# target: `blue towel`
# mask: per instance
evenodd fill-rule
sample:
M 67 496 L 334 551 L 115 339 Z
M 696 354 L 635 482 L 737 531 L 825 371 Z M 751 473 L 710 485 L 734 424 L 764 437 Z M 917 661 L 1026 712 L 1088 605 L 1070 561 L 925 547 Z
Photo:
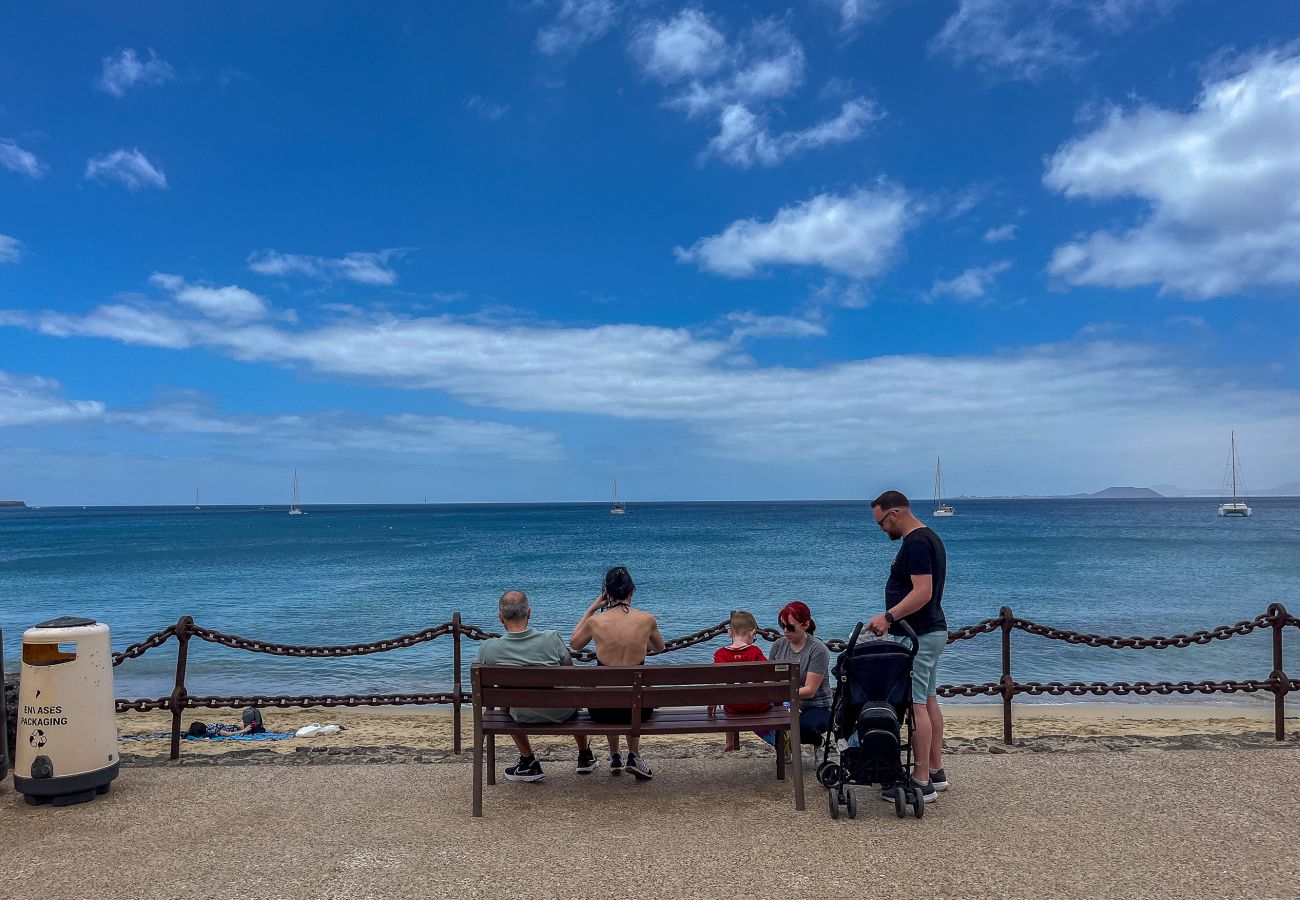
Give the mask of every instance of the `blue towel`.
M 186 734 L 186 740 L 231 741 L 257 742 L 285 740 L 296 736 L 294 732 L 279 733 L 271 732 L 264 732 L 255 734 L 227 734 L 192 738 Z

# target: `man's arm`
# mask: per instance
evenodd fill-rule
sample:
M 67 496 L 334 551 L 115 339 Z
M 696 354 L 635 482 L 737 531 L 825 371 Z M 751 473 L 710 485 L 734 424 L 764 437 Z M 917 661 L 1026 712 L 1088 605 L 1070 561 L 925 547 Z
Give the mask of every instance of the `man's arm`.
M 924 607 L 931 600 L 933 589 L 933 574 L 916 574 L 911 576 L 913 587 L 911 591 L 894 606 L 887 610 L 896 622 Z M 888 631 L 889 625 L 884 613 L 874 616 L 866 626 L 877 635 L 883 635 Z

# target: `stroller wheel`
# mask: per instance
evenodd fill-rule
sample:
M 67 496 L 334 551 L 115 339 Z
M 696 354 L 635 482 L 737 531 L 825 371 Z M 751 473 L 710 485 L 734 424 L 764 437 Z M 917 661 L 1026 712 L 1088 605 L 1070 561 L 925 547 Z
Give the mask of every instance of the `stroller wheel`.
M 915 816 L 918 819 L 923 816 L 925 809 L 924 795 L 922 789 L 918 788 L 913 788 L 911 792 L 911 799 L 910 803 Z
M 897 817 L 902 818 L 906 816 L 907 806 L 905 791 L 901 785 L 894 789 L 894 795 L 895 809 Z
M 817 768 L 817 777 L 820 784 L 824 787 L 830 789 L 836 788 L 843 783 L 845 774 L 841 766 L 835 763 L 825 762 Z
M 828 792 L 828 799 L 830 816 L 834 820 L 838 820 L 840 807 L 837 792 L 838 791 L 832 790 Z
M 857 815 L 857 806 L 856 795 L 854 791 L 848 790 L 846 793 L 847 807 L 847 811 L 849 819 L 856 819 Z

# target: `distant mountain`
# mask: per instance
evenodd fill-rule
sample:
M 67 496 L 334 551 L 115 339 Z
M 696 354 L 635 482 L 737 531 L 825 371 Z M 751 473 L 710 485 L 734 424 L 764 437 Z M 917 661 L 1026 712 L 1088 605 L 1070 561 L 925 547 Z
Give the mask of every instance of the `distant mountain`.
M 1150 488 L 1126 486 L 1114 486 L 1089 494 L 1072 495 L 1079 498 L 1106 499 L 1163 499 L 1164 495 Z
M 1161 484 L 1154 487 L 1167 497 L 1203 497 L 1216 498 L 1228 495 L 1230 491 L 1222 487 L 1218 488 L 1184 489 L 1175 485 L 1165 485 Z M 1300 480 L 1264 490 L 1246 490 L 1245 497 L 1300 497 Z
M 28 508 L 23 500 L 0 500 L 0 507 Z

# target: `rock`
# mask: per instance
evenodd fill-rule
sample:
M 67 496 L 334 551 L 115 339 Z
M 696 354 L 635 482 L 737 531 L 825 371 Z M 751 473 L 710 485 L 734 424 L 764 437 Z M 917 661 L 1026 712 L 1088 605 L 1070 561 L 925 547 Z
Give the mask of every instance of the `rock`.
M 987 751 L 992 754 L 1004 754 L 1008 752 L 1008 748 L 1004 745 L 1000 744 L 990 744 Z

